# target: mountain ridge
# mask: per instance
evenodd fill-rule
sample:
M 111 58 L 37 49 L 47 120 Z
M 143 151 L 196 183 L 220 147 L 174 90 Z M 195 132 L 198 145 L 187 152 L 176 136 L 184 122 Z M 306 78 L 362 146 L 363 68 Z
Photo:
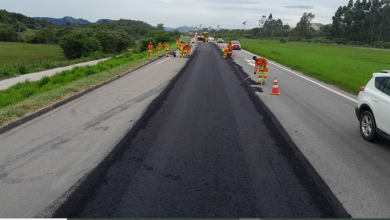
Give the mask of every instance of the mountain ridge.
M 87 20 L 80 18 L 77 19 L 70 16 L 66 16 L 62 18 L 40 17 L 34 17 L 34 19 L 40 20 L 44 19 L 48 21 L 52 21 L 52 22 L 60 25 L 65 24 L 68 22 L 71 24 L 89 24 L 93 23 Z M 111 22 L 115 20 L 107 19 L 100 19 L 94 23 L 98 24 L 101 24 L 105 20 L 109 22 Z

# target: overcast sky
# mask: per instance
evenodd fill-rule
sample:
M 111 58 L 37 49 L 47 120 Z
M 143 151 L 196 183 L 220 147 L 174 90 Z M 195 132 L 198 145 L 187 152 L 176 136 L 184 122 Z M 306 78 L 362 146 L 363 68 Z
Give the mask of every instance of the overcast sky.
M 246 29 L 257 27 L 263 14 L 268 17 L 271 12 L 274 19 L 281 19 L 284 23 L 294 27 L 304 12 L 310 12 L 316 15 L 313 23 L 328 24 L 332 22 L 332 17 L 339 6 L 348 4 L 348 0 L 277 0 L 193 0 L 189 1 L 181 0 L 73 0 L 0 0 L 0 9 L 4 9 L 10 12 L 15 12 L 23 14 L 30 17 L 44 17 L 61 18 L 65 16 L 70 16 L 76 18 L 82 18 L 91 22 L 95 22 L 100 19 L 110 19 L 115 20 L 122 19 L 140 20 L 155 26 L 159 23 L 163 23 L 165 27 L 176 28 L 180 26 L 199 26 L 201 23 L 204 28 L 210 26 L 214 28 L 219 24 L 221 28 L 232 29 L 244 28 L 243 22 L 247 20 Z

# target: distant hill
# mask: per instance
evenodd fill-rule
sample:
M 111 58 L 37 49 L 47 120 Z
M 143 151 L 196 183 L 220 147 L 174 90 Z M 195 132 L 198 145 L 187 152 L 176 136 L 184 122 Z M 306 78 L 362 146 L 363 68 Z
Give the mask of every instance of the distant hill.
M 200 30 L 199 28 L 195 29 L 194 27 L 182 26 L 179 27 L 174 30 L 178 30 L 180 32 L 186 32 L 193 31 L 197 31 L 199 32 L 205 30 L 205 31 L 209 30 L 208 29 L 207 27 L 206 30 L 204 28 L 203 26 Z
M 164 30 L 167 31 L 174 31 L 176 29 L 174 28 L 164 27 Z
M 101 19 L 96 22 L 94 23 L 99 24 L 103 23 L 104 20 L 108 22 L 112 22 L 115 20 L 105 19 Z
M 34 29 L 34 30 L 42 28 L 45 28 L 54 25 L 52 22 L 43 20 L 37 20 L 33 18 L 28 17 L 22 14 L 18 13 L 9 12 L 5 10 L 0 10 L 0 23 L 3 23 L 13 25 L 15 28 L 15 30 L 19 30 L 19 24 L 22 23 L 21 27 L 20 27 L 22 32 L 23 31 L 27 28 Z
M 173 31 L 177 29 L 174 28 L 164 27 L 164 30 L 167 31 Z M 152 26 L 155 28 L 157 28 L 157 26 Z
M 72 17 L 68 16 L 65 16 L 67 17 L 56 19 L 58 18 L 41 17 L 34 17 L 35 19 L 40 20 L 44 19 L 48 21 L 52 21 L 52 22 L 60 25 L 64 24 L 68 22 L 72 24 L 87 24 L 92 23 L 88 21 L 83 19 L 76 19 Z

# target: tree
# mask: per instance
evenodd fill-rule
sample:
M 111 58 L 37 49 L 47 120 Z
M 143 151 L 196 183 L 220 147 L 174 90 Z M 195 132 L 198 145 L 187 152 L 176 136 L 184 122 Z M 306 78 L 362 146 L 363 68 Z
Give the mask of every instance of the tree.
M 332 25 L 330 24 L 325 25 L 321 26 L 319 32 L 319 36 L 323 36 L 329 39 L 331 36 L 331 31 Z
M 92 37 L 93 33 L 93 31 L 87 30 L 83 30 L 81 31 L 76 31 L 72 32 L 69 34 L 65 35 L 60 39 L 59 44 L 63 50 L 65 55 L 68 59 L 77 59 L 83 57 L 87 57 L 93 52 L 102 50 L 102 47 L 99 42 L 96 38 Z
M 161 24 L 157 24 L 157 29 L 160 30 L 164 30 L 164 24 L 160 23 Z
M 304 13 L 300 20 L 297 24 L 295 30 L 296 28 L 297 34 L 297 35 L 301 37 L 310 38 L 310 35 L 312 30 L 311 25 L 311 21 L 314 19 L 315 15 L 311 13 L 308 13 L 304 12 Z
M 0 41 L 16 41 L 17 39 L 17 35 L 15 31 L 13 26 L 9 24 L 4 24 L 0 23 Z

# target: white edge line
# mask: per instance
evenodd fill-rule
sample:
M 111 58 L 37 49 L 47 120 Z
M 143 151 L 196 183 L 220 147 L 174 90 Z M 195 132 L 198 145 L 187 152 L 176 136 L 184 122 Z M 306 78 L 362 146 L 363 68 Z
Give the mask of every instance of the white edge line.
M 353 102 L 358 103 L 358 101 L 343 94 L 325 86 L 310 79 L 294 72 L 283 67 L 279 65 L 274 62 L 270 62 L 270 64 L 272 64 L 276 66 L 293 74 L 302 78 L 319 86 L 325 89 L 343 97 Z M 250 55 L 258 56 L 244 50 L 241 50 L 244 52 Z
M 160 62 L 155 64 L 156 65 L 160 64 L 170 59 L 171 57 L 168 58 Z

